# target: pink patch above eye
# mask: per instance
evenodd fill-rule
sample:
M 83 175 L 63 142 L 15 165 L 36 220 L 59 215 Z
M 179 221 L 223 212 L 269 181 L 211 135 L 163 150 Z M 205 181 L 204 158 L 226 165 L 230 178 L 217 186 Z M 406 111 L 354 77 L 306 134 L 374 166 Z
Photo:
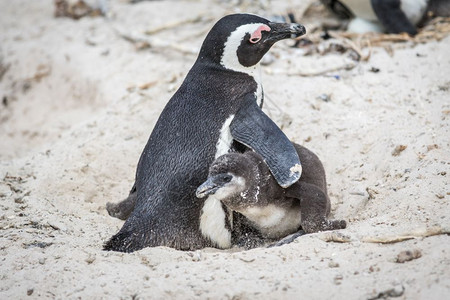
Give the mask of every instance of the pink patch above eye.
M 265 25 L 261 25 L 252 33 L 250 39 L 248 40 L 252 43 L 256 43 L 260 41 L 262 36 L 262 32 L 265 31 L 269 31 L 271 30 L 269 26 Z

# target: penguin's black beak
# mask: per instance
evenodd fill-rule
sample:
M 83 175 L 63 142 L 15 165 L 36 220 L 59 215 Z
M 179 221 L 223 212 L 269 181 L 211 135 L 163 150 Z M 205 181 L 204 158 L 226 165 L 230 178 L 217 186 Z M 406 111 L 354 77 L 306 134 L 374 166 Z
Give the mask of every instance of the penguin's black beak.
M 306 34 L 306 30 L 304 26 L 300 24 L 294 23 L 277 23 L 269 22 L 268 26 L 272 29 L 269 33 L 269 36 L 267 37 L 267 41 L 270 41 L 275 42 L 284 39 L 292 38 L 296 38 Z
M 213 181 L 213 178 L 208 178 L 205 182 L 198 187 L 196 191 L 196 197 L 199 198 L 203 198 L 214 193 L 221 187 Z

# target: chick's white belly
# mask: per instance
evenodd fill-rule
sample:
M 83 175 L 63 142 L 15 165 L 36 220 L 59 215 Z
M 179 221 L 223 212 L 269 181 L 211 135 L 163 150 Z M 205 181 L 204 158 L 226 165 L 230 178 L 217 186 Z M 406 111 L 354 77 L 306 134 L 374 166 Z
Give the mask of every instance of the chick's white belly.
M 269 205 L 260 207 L 256 206 L 246 208 L 239 212 L 251 221 L 255 228 L 259 230 L 264 237 L 274 239 L 282 238 L 297 231 L 300 226 L 301 220 L 301 216 L 300 207 L 282 207 L 271 204 Z

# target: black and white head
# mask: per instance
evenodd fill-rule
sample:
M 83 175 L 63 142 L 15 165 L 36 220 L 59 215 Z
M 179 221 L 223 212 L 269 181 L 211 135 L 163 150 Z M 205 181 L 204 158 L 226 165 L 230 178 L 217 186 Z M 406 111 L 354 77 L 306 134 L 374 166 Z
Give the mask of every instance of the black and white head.
M 295 38 L 305 34 L 305 27 L 299 24 L 275 23 L 261 17 L 249 14 L 234 14 L 223 17 L 215 24 L 206 37 L 201 49 L 198 60 L 220 65 L 224 68 L 240 72 L 249 73 L 249 69 L 254 68 L 275 42 L 289 38 Z
M 210 195 L 214 195 L 216 199 L 221 200 L 232 197 L 238 196 L 239 194 L 247 189 L 247 179 L 250 167 L 244 154 L 236 153 L 231 153 L 229 154 L 223 155 L 217 158 L 210 167 L 207 180 L 197 188 L 196 193 L 197 198 L 203 198 Z
M 237 153 L 230 153 L 219 157 L 214 161 L 210 168 L 207 180 L 196 189 L 196 197 L 203 198 L 212 195 L 215 199 L 219 200 L 229 208 L 236 211 L 240 211 L 248 206 L 255 205 L 258 200 L 257 193 L 260 184 L 261 176 L 259 169 L 258 164 L 263 162 L 260 156 Z

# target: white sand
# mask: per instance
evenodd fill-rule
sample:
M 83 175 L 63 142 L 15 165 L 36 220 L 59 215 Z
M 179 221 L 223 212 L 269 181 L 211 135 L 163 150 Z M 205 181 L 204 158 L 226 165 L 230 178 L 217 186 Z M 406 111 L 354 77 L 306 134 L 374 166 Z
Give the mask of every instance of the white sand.
M 52 1 L 0 0 L 0 64 L 9 66 L 0 83 L 0 96 L 5 104 L 0 104 L 0 299 L 50 298 L 67 299 L 79 298 L 206 299 L 369 299 L 385 293 L 405 299 L 443 299 L 450 296 L 450 236 L 442 234 L 390 244 L 367 243 L 369 237 L 384 238 L 412 233 L 418 236 L 433 225 L 448 233 L 450 228 L 449 181 L 450 167 L 450 75 L 450 38 L 395 50 L 392 58 L 382 49 L 374 49 L 370 60 L 349 71 L 337 71 L 329 76 L 302 77 L 273 74 L 317 67 L 325 61 L 342 59 L 338 56 L 302 56 L 299 50 L 288 48 L 290 41 L 280 43 L 270 51 L 281 58 L 262 70 L 267 98 L 266 110 L 292 140 L 301 143 L 317 153 L 325 165 L 334 217 L 348 220 L 348 228 L 341 231 L 350 241 L 345 243 L 327 242 L 330 233 L 310 234 L 282 247 L 247 251 L 207 249 L 193 252 L 183 252 L 163 247 L 149 248 L 130 254 L 101 251 L 102 244 L 121 228 L 123 221 L 109 217 L 105 209 L 106 202 L 124 199 L 132 184 L 137 161 L 160 112 L 193 63 L 204 36 L 214 21 L 233 10 L 225 1 L 158 1 L 129 5 L 122 1 L 111 1 L 111 18 L 54 19 Z M 200 23 L 180 25 L 147 37 L 142 31 L 203 15 L 206 19 Z M 154 47 L 139 51 L 117 33 L 152 40 Z M 397 254 L 406 250 L 420 250 L 422 257 L 403 263 L 396 263 Z M 291 1 L 286 1 L 283 7 L 271 9 L 272 13 L 284 13 Z M 391 154 L 398 145 L 408 146 L 398 156 Z M 329 103 L 317 98 L 323 94 L 332 95 Z M 368 72 L 372 66 L 380 69 L 379 73 Z

